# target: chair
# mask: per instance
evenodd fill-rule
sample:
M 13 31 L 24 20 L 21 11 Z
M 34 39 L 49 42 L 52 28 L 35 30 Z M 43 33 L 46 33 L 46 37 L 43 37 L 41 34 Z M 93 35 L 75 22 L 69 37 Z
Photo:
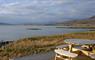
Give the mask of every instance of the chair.
M 95 53 L 89 53 L 89 55 L 88 56 L 93 59 L 95 59 Z
M 68 60 L 66 59 L 71 60 L 73 59 L 71 58 L 74 58 L 78 56 L 78 54 L 72 53 L 68 51 L 64 51 L 63 49 L 55 49 L 56 56 L 55 56 L 55 60 L 56 60 L 56 57 L 57 57 L 62 59 L 61 55 L 62 56 L 69 57 L 67 58 L 63 58 L 65 60 L 65 59 Z

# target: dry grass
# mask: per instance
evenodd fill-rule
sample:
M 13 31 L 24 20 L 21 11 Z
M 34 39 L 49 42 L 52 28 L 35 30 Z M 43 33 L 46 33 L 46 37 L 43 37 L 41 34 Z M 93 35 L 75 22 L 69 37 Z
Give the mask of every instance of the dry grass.
M 64 44 L 64 40 L 63 35 L 60 35 L 56 36 L 49 36 L 45 37 L 47 36 L 41 37 L 37 37 L 29 38 L 21 39 L 16 42 L 14 42 L 4 47 L 6 48 L 2 49 L 1 48 L 0 56 L 2 56 L 1 59 L 4 60 L 8 60 L 8 58 L 19 57 L 27 55 L 40 53 L 43 52 L 47 52 L 52 50 L 56 47 L 55 46 L 62 44 Z
M 64 38 L 67 39 L 73 38 L 82 39 L 95 39 L 95 31 L 91 31 L 91 33 L 89 30 L 88 32 L 84 32 L 76 33 L 64 34 Z

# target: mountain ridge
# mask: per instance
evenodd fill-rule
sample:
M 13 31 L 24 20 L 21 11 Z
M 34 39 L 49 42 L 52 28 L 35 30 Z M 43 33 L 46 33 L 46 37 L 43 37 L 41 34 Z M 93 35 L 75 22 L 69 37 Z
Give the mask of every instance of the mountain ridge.
M 9 23 L 6 23 L 0 22 L 0 25 L 13 25 Z
M 69 26 L 95 26 L 95 16 L 93 16 L 87 19 L 81 20 L 75 20 L 67 21 L 60 23 L 56 24 L 58 25 L 62 25 Z

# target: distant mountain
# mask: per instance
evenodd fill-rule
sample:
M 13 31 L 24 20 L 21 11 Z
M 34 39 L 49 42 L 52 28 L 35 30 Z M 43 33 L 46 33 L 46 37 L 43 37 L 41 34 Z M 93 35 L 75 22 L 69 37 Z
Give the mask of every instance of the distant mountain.
M 65 22 L 60 23 L 56 24 L 59 25 L 72 26 L 95 26 L 95 16 L 89 18 L 88 19 L 78 20 L 65 21 Z
M 92 20 L 95 20 L 95 16 L 93 16 L 88 19 Z
M 11 25 L 13 24 L 5 23 L 0 22 L 0 25 Z
M 54 23 L 56 22 L 46 23 L 33 23 L 29 22 L 31 23 L 26 23 L 14 24 L 4 23 L 0 23 L 0 25 L 58 25 L 71 26 L 95 26 L 95 16 L 93 16 L 91 17 L 86 19 L 76 20 L 70 20 L 66 21 L 59 23 L 61 22 L 57 23 L 58 22 Z

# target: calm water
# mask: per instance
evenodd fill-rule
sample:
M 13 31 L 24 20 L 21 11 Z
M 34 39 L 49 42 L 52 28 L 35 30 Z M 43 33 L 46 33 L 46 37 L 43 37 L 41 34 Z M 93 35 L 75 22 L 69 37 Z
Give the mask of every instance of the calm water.
M 72 29 L 60 28 L 56 28 L 56 26 L 31 26 L 27 25 L 29 26 L 19 25 L 1 25 L 0 28 L 0 40 L 6 40 L 4 41 L 9 40 L 7 41 L 12 40 L 16 40 L 22 38 L 34 36 L 40 36 L 47 35 L 60 34 L 69 33 L 74 32 L 87 31 L 87 29 Z M 28 30 L 28 28 L 39 28 L 42 30 Z

